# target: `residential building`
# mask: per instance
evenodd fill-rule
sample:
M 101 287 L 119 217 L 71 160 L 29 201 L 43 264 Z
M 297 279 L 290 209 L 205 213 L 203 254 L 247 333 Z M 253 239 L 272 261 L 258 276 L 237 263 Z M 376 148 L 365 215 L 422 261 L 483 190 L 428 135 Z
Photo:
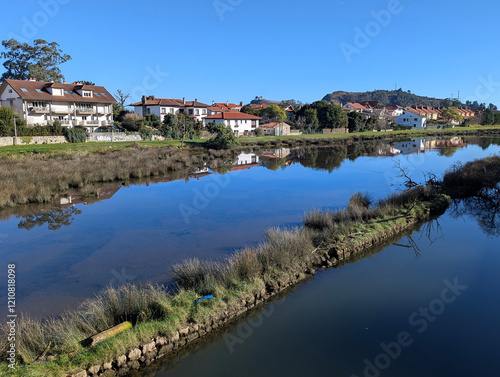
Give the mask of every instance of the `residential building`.
M 177 115 L 183 113 L 187 114 L 200 121 L 202 121 L 203 117 L 207 116 L 209 105 L 200 102 L 196 99 L 193 101 L 186 101 L 185 97 L 181 100 L 177 99 L 157 98 L 149 99 L 143 96 L 141 102 L 135 103 L 128 105 L 134 107 L 134 112 L 144 117 L 150 115 L 155 114 L 162 122 L 167 114 Z
M 358 103 L 353 103 L 349 102 L 344 105 L 344 108 L 346 108 L 352 111 L 355 111 L 360 113 L 363 112 L 367 113 L 372 112 L 368 108 Z
M 278 136 L 285 135 L 290 135 L 291 127 L 290 125 L 284 122 L 274 122 L 266 124 L 260 126 L 260 127 L 265 135 L 274 135 Z
M 426 116 L 422 114 L 422 111 L 417 111 L 409 107 L 403 114 L 395 118 L 395 123 L 401 126 L 408 126 L 414 129 L 425 129 L 427 126 L 427 120 Z
M 222 113 L 207 116 L 203 118 L 204 126 L 208 124 L 213 122 L 217 124 L 223 124 L 227 126 L 230 126 L 233 131 L 237 137 L 242 136 L 252 135 L 255 129 L 259 127 L 259 123 L 262 118 L 252 115 L 244 113 L 238 112 L 220 112 Z
M 402 152 L 400 153 L 404 155 L 405 155 L 417 153 L 418 154 L 424 152 L 425 152 L 425 139 L 423 138 L 414 138 L 409 141 L 399 142 L 394 143 L 394 148 Z
M 113 125 L 113 104 L 117 102 L 110 93 L 102 86 L 84 85 L 80 82 L 75 82 L 71 84 L 50 82 L 40 82 L 32 79 L 28 81 L 5 79 L 0 88 L 0 105 L 12 108 L 22 116 L 29 126 L 39 125 L 43 126 L 52 124 L 55 120 L 59 120 L 64 127 L 84 126 L 90 131 L 101 126 Z
M 391 117 L 396 117 L 402 115 L 404 111 L 404 108 L 398 105 L 386 105 L 385 107 L 384 105 L 386 115 L 390 116 Z

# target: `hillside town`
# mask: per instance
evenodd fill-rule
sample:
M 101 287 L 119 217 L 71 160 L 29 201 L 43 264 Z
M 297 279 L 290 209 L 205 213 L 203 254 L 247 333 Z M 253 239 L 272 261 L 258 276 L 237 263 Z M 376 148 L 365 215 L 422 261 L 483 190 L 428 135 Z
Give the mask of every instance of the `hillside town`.
M 0 87 L 0 106 L 12 109 L 27 128 L 53 126 L 82 129 L 91 134 L 122 131 L 141 133 L 140 139 L 167 139 L 186 134 L 186 128 L 193 130 L 187 137 L 193 138 L 207 136 L 209 132 L 201 133 L 211 125 L 220 125 L 230 128 L 235 137 L 254 136 L 281 136 L 317 133 L 342 133 L 372 131 L 387 131 L 397 129 L 430 129 L 465 125 L 481 113 L 464 106 L 444 108 L 421 105 L 407 106 L 385 105 L 378 101 L 351 102 L 341 103 L 322 101 L 306 104 L 294 101 L 267 101 L 258 96 L 250 104 L 212 101 L 209 105 L 196 99 L 192 100 L 171 98 L 160 98 L 144 95 L 139 102 L 127 103 L 128 95 L 124 95 L 119 91 L 114 97 L 105 87 L 76 81 L 72 83 L 44 82 L 33 79 L 25 80 L 5 79 Z M 175 125 L 178 131 L 160 132 L 163 125 Z M 106 137 L 93 137 L 92 141 L 109 141 Z M 333 113 L 329 118 L 321 115 L 325 111 Z M 117 100 L 118 95 L 123 96 Z

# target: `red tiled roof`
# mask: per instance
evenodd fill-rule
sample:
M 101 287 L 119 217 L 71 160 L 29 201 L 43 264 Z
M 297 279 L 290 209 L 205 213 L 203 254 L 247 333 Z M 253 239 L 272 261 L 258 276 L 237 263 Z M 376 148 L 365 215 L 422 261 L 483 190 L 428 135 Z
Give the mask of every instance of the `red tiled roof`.
M 365 110 L 368 111 L 368 109 L 364 106 L 358 103 L 349 103 L 351 102 L 348 103 L 346 104 L 354 108 L 355 109 L 361 110 Z
M 283 124 L 289 126 L 291 126 L 285 122 L 270 122 L 272 123 L 268 123 L 266 124 L 260 125 L 260 127 L 269 128 L 273 128 L 281 124 Z
M 6 79 L 0 88 L 0 93 L 4 91 L 6 86 L 10 85 L 17 94 L 23 99 L 45 101 L 68 102 L 80 102 L 103 103 L 116 103 L 116 101 L 112 95 L 102 86 L 92 86 L 88 85 L 84 86 L 75 84 L 67 84 L 44 82 Z M 54 96 L 47 91 L 48 87 L 64 89 L 63 96 Z M 93 97 L 84 97 L 77 93 L 76 90 L 82 89 L 94 91 Z
M 145 103 L 146 106 L 161 106 L 184 107 L 198 107 L 207 108 L 210 106 L 196 101 L 186 101 L 185 105 L 183 100 L 179 99 L 157 98 L 152 99 L 147 99 Z M 131 106 L 143 106 L 142 101 L 128 105 Z
M 209 119 L 207 120 L 216 119 L 237 120 L 243 120 L 247 119 L 254 120 L 259 120 L 263 118 L 252 115 L 244 113 L 233 111 L 229 112 L 224 112 L 217 114 L 212 115 L 202 118 L 205 119 Z

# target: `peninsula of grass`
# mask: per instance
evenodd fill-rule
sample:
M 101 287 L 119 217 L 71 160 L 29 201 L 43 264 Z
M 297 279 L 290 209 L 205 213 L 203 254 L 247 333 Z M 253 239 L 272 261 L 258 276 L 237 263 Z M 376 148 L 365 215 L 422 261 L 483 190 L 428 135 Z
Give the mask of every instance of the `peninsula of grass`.
M 449 197 L 438 193 L 432 186 L 418 186 L 404 192 L 392 195 L 374 204 L 365 194 L 354 194 L 347 208 L 336 211 L 315 210 L 306 214 L 303 226 L 291 229 L 272 228 L 266 231 L 266 241 L 253 248 L 246 248 L 221 261 L 203 261 L 191 259 L 173 267 L 174 289 L 168 290 L 162 286 L 146 285 L 128 285 L 118 288 L 109 288 L 84 302 L 78 310 L 67 311 L 58 317 L 39 320 L 24 316 L 18 318 L 16 330 L 16 370 L 10 370 L 7 363 L 9 344 L 7 340 L 8 326 L 3 324 L 0 336 L 0 375 L 5 376 L 40 377 L 57 376 L 106 376 L 122 375 L 132 369 L 137 369 L 193 341 L 288 287 L 301 281 L 318 269 L 341 265 L 353 257 L 381 243 L 386 239 L 444 211 L 449 204 Z M 132 329 L 89 348 L 84 340 L 125 321 L 132 322 Z M 199 297 L 212 297 L 198 302 Z

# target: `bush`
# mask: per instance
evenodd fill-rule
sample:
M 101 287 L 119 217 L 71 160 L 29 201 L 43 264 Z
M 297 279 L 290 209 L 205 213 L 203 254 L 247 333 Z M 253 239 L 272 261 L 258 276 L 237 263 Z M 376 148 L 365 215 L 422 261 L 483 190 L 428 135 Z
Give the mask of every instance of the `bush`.
M 139 132 L 139 134 L 142 140 L 152 140 L 153 132 L 151 129 L 147 128 L 142 128 Z
M 215 124 L 213 123 L 208 125 L 209 132 L 217 134 L 216 136 L 208 140 L 204 145 L 209 148 L 214 149 L 228 149 L 240 145 L 234 133 L 230 127 L 223 124 Z
M 68 142 L 73 143 L 85 143 L 87 140 L 88 135 L 86 130 L 82 127 L 76 127 L 72 129 L 65 129 L 64 135 L 68 141 Z

